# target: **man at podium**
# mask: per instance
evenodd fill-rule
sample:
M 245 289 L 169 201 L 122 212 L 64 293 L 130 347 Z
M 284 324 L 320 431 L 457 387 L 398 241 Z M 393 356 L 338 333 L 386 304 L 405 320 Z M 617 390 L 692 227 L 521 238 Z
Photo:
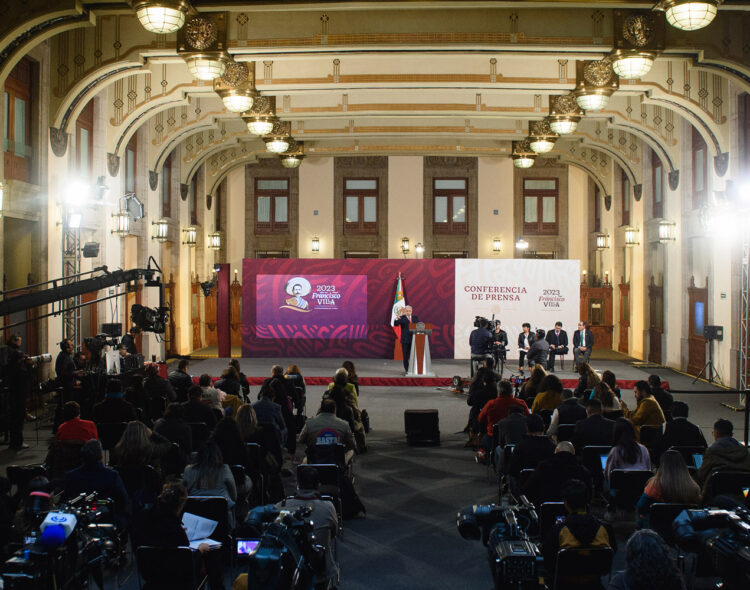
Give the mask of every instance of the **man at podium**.
M 420 322 L 417 316 L 412 314 L 412 306 L 406 306 L 401 309 L 400 316 L 393 321 L 393 326 L 400 326 L 400 340 L 402 349 L 404 370 L 408 373 L 410 355 L 412 342 L 412 334 L 409 330 L 410 324 Z

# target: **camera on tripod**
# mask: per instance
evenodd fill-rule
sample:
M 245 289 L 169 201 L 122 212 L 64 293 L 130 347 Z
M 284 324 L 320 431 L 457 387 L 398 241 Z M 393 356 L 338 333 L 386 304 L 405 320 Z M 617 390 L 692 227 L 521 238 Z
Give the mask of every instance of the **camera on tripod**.
M 494 590 L 503 590 L 513 588 L 522 588 L 535 589 L 540 588 L 539 579 L 542 574 L 543 559 L 537 545 L 530 540 L 527 531 L 529 527 L 538 525 L 538 519 L 534 508 L 525 497 L 521 496 L 521 505 L 508 506 L 488 505 L 477 505 L 462 509 L 457 516 L 457 528 L 462 537 L 466 539 L 481 540 L 488 550 L 488 559 L 494 582 Z
M 116 338 L 110 338 L 108 334 L 101 333 L 94 336 L 84 338 L 84 344 L 87 350 L 93 354 L 98 354 L 103 350 L 105 346 L 118 347 L 118 342 Z
M 475 319 L 473 323 L 473 326 L 477 328 L 480 327 L 483 322 L 485 322 L 488 328 L 490 324 L 490 320 L 482 316 L 475 316 Z

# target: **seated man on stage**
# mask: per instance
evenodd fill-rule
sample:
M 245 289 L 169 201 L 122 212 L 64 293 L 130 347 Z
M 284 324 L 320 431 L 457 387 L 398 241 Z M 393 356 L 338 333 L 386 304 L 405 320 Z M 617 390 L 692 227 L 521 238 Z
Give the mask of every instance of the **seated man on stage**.
M 594 343 L 593 333 L 589 330 L 586 329 L 586 322 L 582 320 L 578 322 L 578 330 L 574 331 L 573 342 L 573 348 L 574 358 L 577 370 L 579 364 L 588 363 Z
M 531 324 L 525 321 L 522 325 L 522 331 L 518 337 L 519 359 L 519 372 L 523 374 L 524 361 L 529 350 L 535 339 L 535 335 L 530 332 Z
M 554 372 L 555 358 L 556 355 L 564 356 L 569 352 L 568 343 L 568 337 L 566 331 L 562 329 L 562 322 L 556 321 L 554 330 L 547 331 L 546 340 L 549 344 L 549 356 L 546 370 Z
M 398 318 L 393 321 L 393 326 L 400 326 L 401 330 L 400 335 L 400 339 L 403 357 L 403 364 L 405 372 L 408 372 L 409 368 L 410 355 L 412 342 L 412 334 L 409 330 L 409 325 L 412 323 L 418 323 L 419 319 L 416 315 L 412 315 L 412 306 L 404 306 L 401 310 Z

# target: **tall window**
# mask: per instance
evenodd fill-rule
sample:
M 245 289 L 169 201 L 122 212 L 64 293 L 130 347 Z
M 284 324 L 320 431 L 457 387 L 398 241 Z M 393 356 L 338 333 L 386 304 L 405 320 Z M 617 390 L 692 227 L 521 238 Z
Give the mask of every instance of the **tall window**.
M 595 184 L 594 189 L 594 232 L 601 232 L 601 192 L 599 186 Z
M 707 147 L 705 141 L 695 127 L 693 127 L 692 138 L 692 153 L 693 175 L 693 208 L 696 209 L 706 202 L 707 188 Z
M 624 170 L 621 170 L 621 207 L 622 225 L 630 225 L 630 182 Z
M 172 188 L 172 158 L 173 154 L 170 154 L 165 161 L 162 170 L 160 191 L 161 193 L 161 213 L 162 217 L 171 217 L 171 208 L 172 198 L 171 194 Z
M 199 188 L 198 179 L 198 174 L 196 173 L 192 178 L 189 186 L 188 203 L 188 207 L 189 221 L 191 225 L 198 225 L 198 186 Z
M 84 108 L 76 121 L 76 157 L 78 172 L 84 177 L 91 177 L 93 173 L 93 106 L 93 98 Z
M 523 233 L 527 235 L 556 235 L 558 231 L 558 180 L 554 178 L 524 179 L 523 184 L 524 208 L 524 224 Z
M 468 199 L 468 180 L 464 178 L 435 178 L 433 186 L 433 201 L 434 207 L 433 232 L 447 234 L 468 234 L 468 211 L 467 207 Z
M 5 128 L 4 147 L 4 158 L 5 162 L 4 171 L 6 177 L 26 182 L 31 182 L 32 147 L 31 138 L 31 103 L 32 97 L 33 63 L 28 59 L 24 57 L 13 69 L 6 80 L 3 99 Z
M 125 191 L 129 193 L 136 193 L 137 159 L 137 132 L 131 138 L 126 148 L 125 155 L 125 172 L 126 176 L 125 181 Z
M 267 179 L 255 178 L 256 227 L 256 233 L 272 233 L 287 232 L 289 228 L 288 217 L 289 191 L 289 179 Z
M 358 179 L 344 178 L 344 234 L 367 233 L 377 233 L 377 213 L 378 179 Z
M 659 218 L 663 217 L 664 185 L 663 168 L 660 159 L 655 152 L 652 151 L 652 175 L 653 197 L 652 218 Z

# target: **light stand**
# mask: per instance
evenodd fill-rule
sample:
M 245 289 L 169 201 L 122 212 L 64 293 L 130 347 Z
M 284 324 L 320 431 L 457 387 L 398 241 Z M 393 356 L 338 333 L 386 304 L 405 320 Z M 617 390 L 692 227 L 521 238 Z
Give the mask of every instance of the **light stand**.
M 713 362 L 713 344 L 716 339 L 715 335 L 709 335 L 707 339 L 708 343 L 709 356 L 708 360 L 699 374 L 695 378 L 692 383 L 696 383 L 701 377 L 705 378 L 707 382 L 712 384 L 716 381 L 722 384 L 721 378 Z

